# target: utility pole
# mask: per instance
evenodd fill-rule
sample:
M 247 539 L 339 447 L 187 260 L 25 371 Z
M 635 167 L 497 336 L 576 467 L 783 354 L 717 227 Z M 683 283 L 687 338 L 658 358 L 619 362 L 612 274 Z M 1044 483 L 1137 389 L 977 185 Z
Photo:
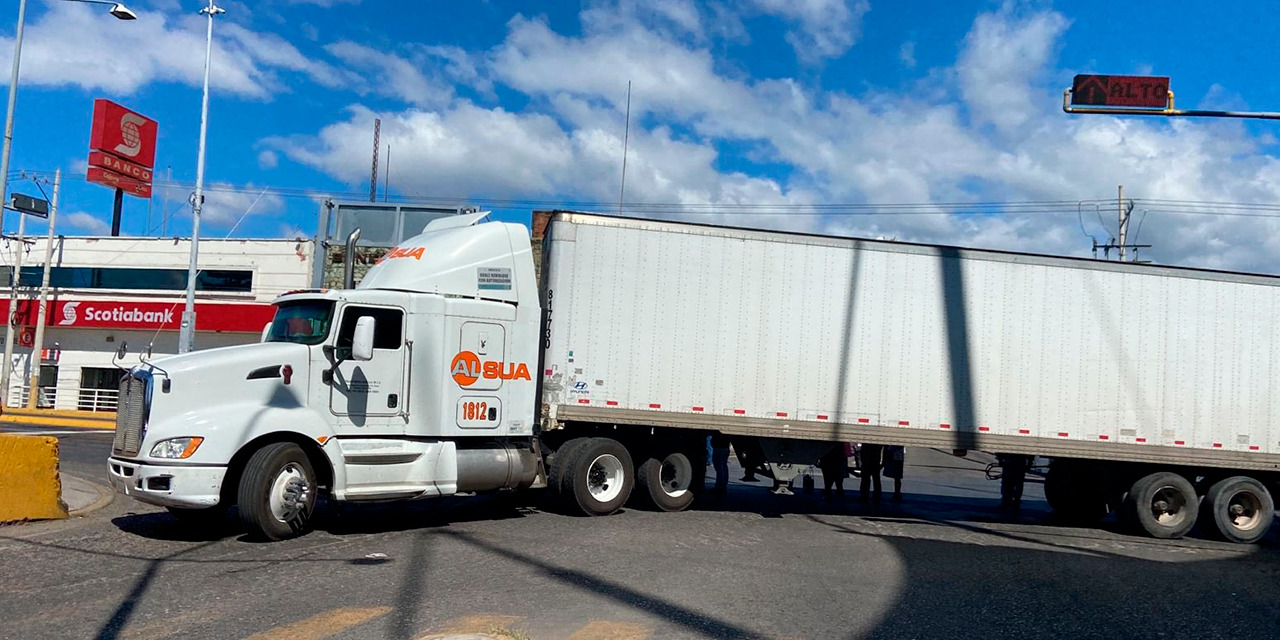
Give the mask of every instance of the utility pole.
M 215 5 L 213 0 L 208 0 L 208 5 L 199 12 L 208 18 L 204 71 L 202 104 L 195 192 L 192 197 L 193 213 L 193 224 L 189 259 L 188 282 L 183 315 L 181 321 L 178 349 L 179 353 L 186 353 L 194 350 L 196 322 L 195 299 L 195 290 L 197 282 L 198 249 L 199 229 L 204 197 L 203 191 L 209 96 L 209 78 L 211 55 L 213 17 L 226 11 Z
M 380 119 L 375 118 L 374 129 L 373 155 L 372 160 L 370 187 L 370 202 L 376 202 L 377 180 L 378 166 L 380 146 Z
M 61 171 L 59 167 L 55 173 L 52 200 L 47 232 L 45 258 L 39 298 L 39 302 L 32 353 L 29 360 L 30 364 L 28 404 L 28 409 L 37 409 L 39 397 L 39 382 L 43 359 L 43 344 L 47 312 L 47 302 L 59 196 Z
M 9 406 L 9 388 L 10 378 L 13 368 L 13 355 L 15 335 L 18 326 L 18 301 L 17 294 L 20 278 L 23 259 L 25 252 L 25 222 L 27 217 L 26 213 L 19 211 L 19 222 L 15 263 L 11 275 L 8 320 L 5 338 L 3 368 L 0 374 L 0 389 L 4 394 L 3 402 L 4 406 Z

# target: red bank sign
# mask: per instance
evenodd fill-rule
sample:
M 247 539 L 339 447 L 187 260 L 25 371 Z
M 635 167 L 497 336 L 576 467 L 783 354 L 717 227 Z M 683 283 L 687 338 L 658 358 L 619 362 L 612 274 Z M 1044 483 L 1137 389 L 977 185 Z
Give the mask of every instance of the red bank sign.
M 99 99 L 94 101 L 94 110 L 90 141 L 89 172 L 88 181 L 123 190 L 131 194 L 143 197 L 151 197 L 151 170 L 154 166 L 156 141 L 158 125 L 155 121 L 108 100 Z
M 118 301 L 105 300 L 51 301 L 46 317 L 46 326 L 69 328 L 103 328 L 177 331 L 180 327 L 183 304 L 179 302 Z M 274 306 L 269 304 L 239 303 L 196 303 L 197 331 L 244 332 L 258 333 L 274 317 Z M 31 301 L 19 301 L 17 317 L 19 325 L 30 326 L 36 324 L 38 305 Z M 0 309 L 7 313 L 9 301 L 0 299 Z

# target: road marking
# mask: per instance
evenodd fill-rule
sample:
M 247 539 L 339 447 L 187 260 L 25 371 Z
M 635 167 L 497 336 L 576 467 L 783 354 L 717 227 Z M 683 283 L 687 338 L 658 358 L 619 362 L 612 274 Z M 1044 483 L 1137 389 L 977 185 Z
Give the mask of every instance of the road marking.
M 458 618 L 450 621 L 444 625 L 440 629 L 418 639 L 419 640 L 433 640 L 446 638 L 450 636 L 468 634 L 477 635 L 481 634 L 493 636 L 510 637 L 509 631 L 514 624 L 523 619 L 518 616 L 481 614 Z
M 645 640 L 652 635 L 652 627 L 642 624 L 622 622 L 604 621 L 597 620 L 589 623 L 570 636 L 567 640 Z
M 299 621 L 281 626 L 252 635 L 245 640 L 319 640 L 336 634 L 344 630 L 386 614 L 390 611 L 391 607 L 345 607 L 327 611 Z

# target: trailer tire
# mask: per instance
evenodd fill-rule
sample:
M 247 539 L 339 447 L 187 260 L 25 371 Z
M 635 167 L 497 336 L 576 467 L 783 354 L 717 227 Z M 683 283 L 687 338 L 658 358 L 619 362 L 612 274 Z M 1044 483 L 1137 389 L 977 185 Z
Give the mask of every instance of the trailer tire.
M 685 452 L 672 450 L 646 459 L 638 468 L 636 474 L 636 495 L 644 506 L 667 512 L 683 511 L 694 501 L 694 489 L 695 467 Z
M 619 442 L 606 438 L 592 438 L 575 449 L 568 464 L 564 481 L 565 490 L 564 497 L 586 515 L 599 516 L 613 514 L 625 504 L 633 489 L 635 470 L 634 464 L 626 448 Z
M 316 501 L 317 485 L 315 472 L 306 453 L 296 443 L 280 442 L 266 445 L 254 453 L 247 462 L 238 487 L 237 502 L 241 519 L 250 537 L 267 540 L 283 540 L 301 535 L 309 531 Z
M 1200 506 L 1199 520 L 1203 532 L 1212 537 L 1230 542 L 1246 544 L 1253 543 L 1264 537 L 1273 523 L 1275 515 L 1274 502 L 1266 486 L 1252 478 L 1244 476 L 1233 476 L 1221 480 L 1210 486 Z
M 572 467 L 574 456 L 578 450 L 593 438 L 582 437 L 569 440 L 562 444 L 552 455 L 548 472 L 548 488 L 558 496 L 570 495 L 571 489 L 566 480 L 570 475 L 569 471 Z
M 1136 480 L 1122 502 L 1121 513 L 1122 521 L 1139 531 L 1158 539 L 1177 539 L 1186 535 L 1194 526 L 1197 519 L 1198 496 L 1192 483 L 1179 474 L 1165 471 L 1153 473 Z
M 1109 509 L 1106 495 L 1098 485 L 1095 474 L 1091 474 L 1085 466 L 1072 461 L 1054 459 L 1044 480 L 1044 491 L 1045 497 L 1056 517 L 1068 523 L 1086 525 L 1094 525 L 1107 515 Z

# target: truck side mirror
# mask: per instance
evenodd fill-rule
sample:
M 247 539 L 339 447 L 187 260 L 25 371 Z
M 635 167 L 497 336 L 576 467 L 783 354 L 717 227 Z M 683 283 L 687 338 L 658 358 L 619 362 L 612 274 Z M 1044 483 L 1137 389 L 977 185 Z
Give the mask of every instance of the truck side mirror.
M 358 319 L 354 331 L 351 350 L 351 358 L 356 361 L 368 361 L 372 359 L 374 337 L 375 321 L 373 317 L 365 316 Z
M 266 343 L 270 335 L 273 322 L 268 322 L 263 328 L 261 334 L 261 338 L 260 342 Z

